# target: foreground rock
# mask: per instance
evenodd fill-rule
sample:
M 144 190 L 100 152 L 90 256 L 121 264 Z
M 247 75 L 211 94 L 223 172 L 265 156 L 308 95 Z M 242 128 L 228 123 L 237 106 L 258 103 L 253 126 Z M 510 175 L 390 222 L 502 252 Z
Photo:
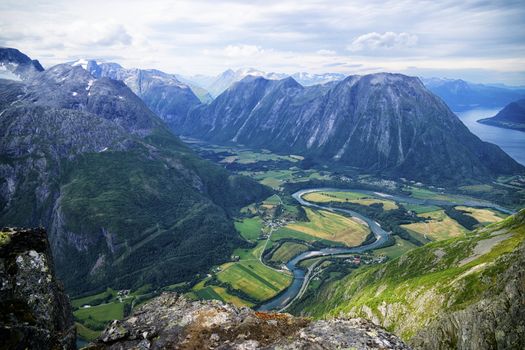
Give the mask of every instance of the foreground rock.
M 55 276 L 52 258 L 46 233 L 43 229 L 2 229 L 0 235 L 0 349 L 75 349 L 76 332 L 68 297 L 64 293 L 62 286 L 57 280 Z
M 313 322 L 305 318 L 298 318 L 287 314 L 255 312 L 247 308 L 238 308 L 215 301 L 189 301 L 183 297 L 168 293 L 154 299 L 136 310 L 132 316 L 122 321 L 115 321 L 106 328 L 96 343 L 90 345 L 88 349 L 243 349 L 339 349 L 343 348 L 362 349 L 409 349 L 399 339 L 377 326 L 362 319 L 318 321 Z

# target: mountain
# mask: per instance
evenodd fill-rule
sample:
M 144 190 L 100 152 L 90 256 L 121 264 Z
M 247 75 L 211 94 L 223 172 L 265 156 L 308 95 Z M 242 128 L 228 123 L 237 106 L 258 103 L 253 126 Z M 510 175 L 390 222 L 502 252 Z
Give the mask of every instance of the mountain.
M 180 82 L 174 75 L 168 74 L 158 70 L 126 69 L 116 63 L 98 63 L 93 60 L 79 60 L 70 64 L 73 66 L 81 66 L 97 78 L 105 77 L 122 81 L 137 95 L 143 100 L 146 105 L 171 127 L 179 119 L 184 117 L 190 109 L 201 104 L 199 99 L 188 85 Z
M 328 319 L 332 317 L 365 317 L 393 332 L 417 349 L 523 349 L 525 345 L 525 272 L 525 209 L 503 221 L 463 237 L 432 243 L 413 250 L 398 258 L 384 264 L 361 269 L 342 279 L 326 285 L 312 297 L 296 307 L 298 312 Z
M 496 126 L 504 128 L 515 129 L 521 131 L 525 131 L 525 98 L 514 102 L 512 102 L 506 106 L 499 112 L 493 117 L 483 119 L 477 121 L 484 124 Z
M 487 85 L 470 83 L 460 79 L 421 78 L 426 87 L 435 94 L 442 98 L 453 111 L 458 112 L 476 108 L 500 108 L 511 102 L 519 99 L 525 97 L 525 89 L 502 86 Z
M 346 78 L 346 74 L 336 73 L 330 73 L 316 74 L 304 72 L 296 73 L 291 75 L 292 78 L 304 86 L 308 86 L 320 84 L 324 84 L 335 81 L 340 81 Z
M 304 72 L 296 73 L 290 75 L 282 73 L 270 73 L 252 68 L 242 68 L 235 71 L 229 69 L 222 73 L 216 77 L 211 77 L 202 75 L 198 75 L 190 77 L 180 77 L 181 81 L 193 83 L 206 89 L 215 97 L 219 96 L 223 92 L 235 83 L 243 79 L 248 76 L 259 77 L 263 77 L 269 80 L 280 80 L 291 76 L 292 77 L 303 86 L 308 86 L 320 84 L 324 84 L 330 82 L 342 80 L 346 77 L 344 74 L 336 73 L 332 73 L 316 74 Z
M 214 97 L 218 96 L 227 89 L 233 84 L 243 79 L 248 76 L 259 77 L 264 77 L 271 80 L 278 80 L 287 76 L 283 74 L 273 73 L 267 73 L 256 69 L 250 68 L 242 68 L 235 71 L 229 69 L 217 76 L 215 80 L 209 84 L 206 88 Z
M 214 100 L 211 104 L 193 109 L 184 122 L 175 128 L 182 134 L 219 143 L 234 142 L 256 148 L 265 148 L 278 152 L 292 153 L 307 156 L 321 163 L 327 162 L 356 167 L 385 176 L 401 176 L 426 183 L 454 183 L 491 178 L 498 175 L 523 172 L 524 168 L 517 163 L 496 146 L 482 141 L 470 132 L 442 101 L 425 88 L 419 79 L 398 74 L 380 73 L 362 76 L 350 76 L 342 81 L 308 87 L 303 87 L 292 78 L 280 80 L 270 80 L 259 77 L 248 77 L 235 84 Z
M 278 350 L 285 349 L 292 350 L 323 349 L 327 350 L 348 349 L 370 350 L 375 349 L 410 349 L 400 339 L 368 321 L 360 319 L 340 319 L 313 321 L 304 318 L 294 317 L 288 314 L 256 312 L 247 308 L 238 309 L 234 306 L 216 301 L 191 301 L 171 293 L 166 293 L 142 305 L 127 320 L 115 321 L 105 329 L 95 343 L 88 345 L 86 350 L 149 349 L 216 349 L 241 350 L 254 349 Z
M 0 291 L 0 307 L 2 311 L 0 318 L 0 332 L 2 340 L 1 349 L 36 349 L 40 350 L 55 349 L 75 349 L 76 331 L 70 303 L 61 283 L 56 278 L 53 259 L 45 230 L 40 228 L 34 229 L 23 229 L 5 228 L 0 231 L 0 283 L 2 287 Z
M 37 60 L 31 60 L 28 56 L 13 48 L 6 48 L 0 47 L 0 79 L 21 80 L 30 77 L 36 73 L 45 70 Z
M 164 123 L 123 82 L 106 78 L 97 78 L 78 65 L 62 64 L 50 68 L 23 82 L 0 80 L 0 226 L 42 226 L 47 228 L 58 274 L 70 294 L 75 295 L 112 286 L 116 288 L 135 288 L 145 284 L 164 285 L 190 279 L 229 258 L 233 249 L 242 242 L 229 216 L 240 207 L 269 195 L 268 189 L 247 178 L 231 175 L 221 168 L 200 158 L 167 129 Z

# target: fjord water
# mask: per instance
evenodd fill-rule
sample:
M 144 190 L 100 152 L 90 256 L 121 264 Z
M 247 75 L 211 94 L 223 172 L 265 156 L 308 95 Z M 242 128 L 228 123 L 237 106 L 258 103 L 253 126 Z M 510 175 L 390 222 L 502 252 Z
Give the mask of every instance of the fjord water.
M 492 117 L 498 113 L 501 109 L 474 109 L 463 112 L 455 112 L 461 120 L 469 129 L 473 133 L 483 140 L 497 145 L 518 162 L 525 165 L 525 133 L 520 131 L 509 129 L 501 128 L 489 125 L 478 123 L 477 120 L 484 118 Z

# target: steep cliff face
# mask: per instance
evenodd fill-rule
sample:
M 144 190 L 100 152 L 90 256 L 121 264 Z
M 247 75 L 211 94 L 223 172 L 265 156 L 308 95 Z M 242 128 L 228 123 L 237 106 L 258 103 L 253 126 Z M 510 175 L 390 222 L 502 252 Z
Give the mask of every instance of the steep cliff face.
M 255 312 L 247 308 L 240 309 L 217 301 L 202 301 L 192 302 L 172 294 L 163 294 L 137 309 L 130 317 L 122 321 L 115 321 L 106 329 L 95 343 L 88 346 L 88 350 L 103 349 L 230 349 L 246 350 L 265 349 L 347 349 L 409 349 L 406 345 L 396 337 L 367 321 L 360 319 L 338 319 L 312 322 L 308 319 L 294 317 L 288 314 L 268 313 Z
M 525 347 L 525 237 L 525 209 L 500 223 L 479 230 L 472 236 L 433 243 L 414 250 L 384 265 L 368 268 L 327 286 L 313 299 L 304 304 L 303 313 L 324 316 L 365 317 L 399 335 L 416 348 L 427 349 L 521 349 Z
M 5 349 L 75 349 L 76 333 L 69 300 L 65 294 L 61 283 L 56 279 L 52 257 L 46 234 L 43 229 L 13 229 L 5 228 L 0 231 L 0 337 L 1 341 L 0 348 Z
M 291 78 L 276 81 L 253 77 L 248 77 L 235 84 L 209 104 L 192 110 L 182 125 L 175 127 L 183 134 L 217 142 L 235 142 L 255 147 L 268 148 L 277 152 L 292 152 L 316 158 L 321 162 L 332 162 L 361 168 L 371 172 L 404 177 L 428 183 L 466 182 L 472 179 L 486 179 L 497 175 L 523 172 L 524 168 L 493 144 L 483 142 L 469 131 L 441 100 L 428 91 L 417 78 L 396 74 L 381 73 L 363 76 L 351 76 L 342 81 L 309 87 L 303 87 Z

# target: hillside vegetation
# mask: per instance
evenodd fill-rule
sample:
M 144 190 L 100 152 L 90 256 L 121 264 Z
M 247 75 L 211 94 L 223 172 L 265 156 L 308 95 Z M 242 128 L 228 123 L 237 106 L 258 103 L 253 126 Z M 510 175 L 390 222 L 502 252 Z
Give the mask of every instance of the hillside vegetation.
M 341 315 L 367 318 L 408 340 L 416 347 L 433 349 L 452 348 L 524 348 L 525 313 L 522 306 L 525 301 L 525 209 L 517 214 L 466 236 L 435 242 L 413 250 L 385 264 L 361 269 L 340 280 L 325 286 L 310 300 L 303 300 L 301 304 L 302 313 L 327 318 Z

